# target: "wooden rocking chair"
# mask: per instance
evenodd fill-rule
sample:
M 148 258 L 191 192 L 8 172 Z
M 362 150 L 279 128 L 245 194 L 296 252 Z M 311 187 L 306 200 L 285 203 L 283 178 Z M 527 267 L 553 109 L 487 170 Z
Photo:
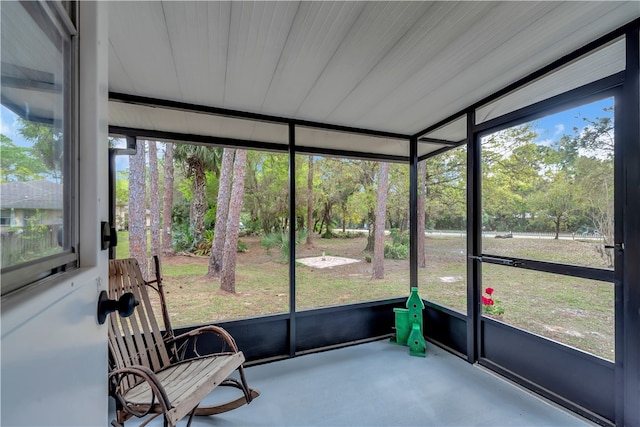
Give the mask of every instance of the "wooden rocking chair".
M 194 415 L 202 416 L 218 414 L 240 407 L 259 395 L 258 390 L 248 388 L 243 369 L 244 355 L 239 351 L 233 338 L 222 328 L 215 326 L 205 326 L 178 336 L 174 336 L 165 301 L 158 258 L 154 257 L 156 279 L 148 282 L 143 280 L 138 262 L 134 259 L 109 260 L 109 298 L 118 299 L 123 293 L 132 292 L 138 304 L 132 316 L 125 318 L 113 313 L 109 318 L 109 342 L 110 364 L 109 383 L 110 393 L 116 400 L 117 421 L 112 421 L 113 426 L 120 426 L 132 416 L 141 417 L 154 414 L 140 426 L 145 425 L 159 415 L 164 415 L 164 424 L 173 426 L 182 418 L 189 414 L 188 426 Z M 242 396 L 232 401 L 212 406 L 199 406 L 200 402 L 218 386 L 232 386 L 242 391 Z M 204 333 L 215 333 L 222 342 L 221 352 L 209 355 L 199 355 L 196 347 L 198 336 Z M 147 289 L 152 288 L 157 292 L 161 308 L 164 332 L 160 332 Z M 228 378 L 236 369 L 240 379 Z M 195 357 L 184 358 L 189 351 Z

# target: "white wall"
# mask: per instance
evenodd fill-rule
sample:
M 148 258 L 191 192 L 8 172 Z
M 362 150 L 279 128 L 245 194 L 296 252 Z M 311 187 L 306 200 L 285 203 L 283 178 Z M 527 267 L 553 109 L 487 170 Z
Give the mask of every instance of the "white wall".
M 74 426 L 107 426 L 108 408 L 107 385 L 107 327 L 96 323 L 96 310 L 99 291 L 107 286 L 107 252 L 99 249 L 99 223 L 108 219 L 108 183 L 107 108 L 108 60 L 107 5 L 103 2 L 79 2 L 80 78 L 79 98 L 80 126 L 79 140 L 80 254 L 81 268 L 56 279 L 49 279 L 2 299 L 0 351 L 1 373 L 1 425 Z

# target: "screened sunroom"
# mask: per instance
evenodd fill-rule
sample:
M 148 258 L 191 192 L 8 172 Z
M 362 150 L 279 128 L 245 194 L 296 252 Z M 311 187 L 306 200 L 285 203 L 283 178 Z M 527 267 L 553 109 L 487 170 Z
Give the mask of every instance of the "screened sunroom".
M 244 354 L 248 382 L 255 381 L 263 394 L 255 402 L 219 416 L 194 418 L 195 425 L 640 425 L 640 220 L 640 6 L 639 2 L 226 2 L 2 2 L 2 167 L 0 231 L 2 236 L 2 425 L 107 425 L 113 418 L 114 402 L 108 397 L 107 327 L 96 319 L 99 293 L 109 287 L 109 259 L 136 258 L 147 280 L 154 278 L 153 254 L 159 256 L 170 321 L 177 334 L 214 324 L 226 328 Z M 423 301 L 424 358 L 410 356 L 408 349 L 389 342 L 396 332 L 396 315 L 414 287 Z M 211 351 L 218 342 L 203 340 L 202 349 Z

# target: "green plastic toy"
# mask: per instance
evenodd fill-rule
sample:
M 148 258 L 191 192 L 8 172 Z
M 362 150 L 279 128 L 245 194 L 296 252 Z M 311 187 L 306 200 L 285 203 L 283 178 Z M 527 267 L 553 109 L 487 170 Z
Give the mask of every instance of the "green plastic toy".
M 391 342 L 400 345 L 405 345 L 409 346 L 411 355 L 416 356 L 425 357 L 426 345 L 422 332 L 423 328 L 423 314 L 424 304 L 418 293 L 418 287 L 411 288 L 411 293 L 406 303 L 406 308 L 394 308 L 395 317 L 396 333 L 395 337 L 391 337 Z

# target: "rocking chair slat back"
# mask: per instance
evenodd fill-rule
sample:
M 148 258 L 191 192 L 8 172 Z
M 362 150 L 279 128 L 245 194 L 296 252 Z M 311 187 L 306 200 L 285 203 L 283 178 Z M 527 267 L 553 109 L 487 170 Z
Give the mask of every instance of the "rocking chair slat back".
M 110 299 L 117 299 L 126 292 L 131 292 L 139 303 L 130 317 L 125 318 L 114 315 L 110 316 L 110 338 L 109 343 L 112 356 L 117 367 L 128 367 L 134 365 L 144 365 L 155 372 L 170 364 L 170 358 L 153 311 L 152 303 L 147 291 L 147 284 L 142 277 L 138 263 L 134 258 L 110 260 Z

